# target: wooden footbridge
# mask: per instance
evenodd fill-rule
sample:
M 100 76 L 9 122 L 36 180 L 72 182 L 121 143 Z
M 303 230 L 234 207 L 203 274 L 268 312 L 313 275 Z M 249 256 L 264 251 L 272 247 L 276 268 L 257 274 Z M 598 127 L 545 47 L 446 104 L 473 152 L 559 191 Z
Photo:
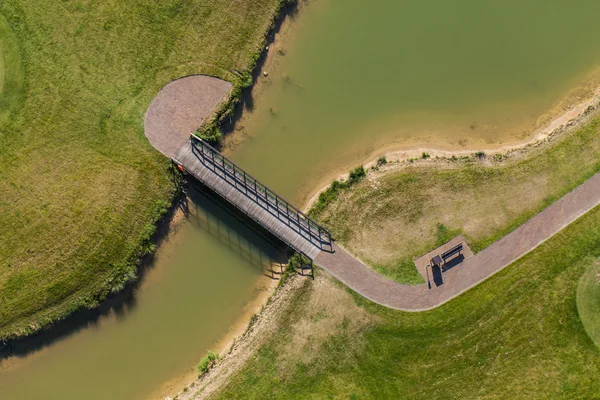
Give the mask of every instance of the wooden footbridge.
M 389 280 L 364 264 L 336 244 L 328 231 L 206 143 L 188 133 L 196 130 L 231 90 L 231 84 L 216 78 L 205 76 L 190 76 L 170 83 L 161 90 L 148 109 L 145 121 L 145 134 L 154 147 L 213 191 L 292 248 L 317 264 L 358 293 L 377 303 L 390 308 L 407 311 L 423 311 L 437 307 L 490 277 L 540 245 L 590 210 L 600 206 L 600 172 L 520 227 L 480 252 L 466 259 L 459 268 L 453 268 L 444 274 L 443 284 L 439 286 L 422 285 L 407 285 Z
M 331 234 L 324 228 L 249 174 L 204 141 L 191 134 L 188 142 L 182 146 L 172 160 L 195 178 L 292 248 L 303 255 L 312 260 L 322 251 L 333 252 L 333 243 Z
M 232 87 L 230 83 L 211 77 L 198 75 L 187 77 L 170 82 L 158 94 L 148 108 L 145 120 L 145 134 L 152 145 L 203 184 L 292 248 L 312 261 L 320 252 L 333 252 L 334 247 L 331 234 L 317 223 L 224 156 L 207 143 L 190 133 L 196 130 L 228 94 Z

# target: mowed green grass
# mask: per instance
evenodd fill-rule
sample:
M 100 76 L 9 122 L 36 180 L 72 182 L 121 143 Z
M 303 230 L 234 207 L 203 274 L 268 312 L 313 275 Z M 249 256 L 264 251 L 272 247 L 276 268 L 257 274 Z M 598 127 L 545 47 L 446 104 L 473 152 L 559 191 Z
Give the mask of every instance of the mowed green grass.
M 5 18 L 0 15 L 0 126 L 5 122 L 11 112 L 17 105 L 21 97 L 23 88 L 23 74 L 21 62 L 21 55 L 18 48 L 17 40 L 9 26 Z
M 113 290 L 118 290 L 135 275 L 135 265 L 141 254 L 153 250 L 150 241 L 157 221 L 169 206 L 174 193 L 169 161 L 152 148 L 144 137 L 143 122 L 146 109 L 157 92 L 172 79 L 191 74 L 215 75 L 235 82 L 251 65 L 281 0 L 243 0 L 80 1 L 41 2 L 29 0 L 5 0 L 0 3 L 0 14 L 5 17 L 16 39 L 24 73 L 22 96 L 0 129 L 0 339 L 28 334 L 80 307 L 94 305 Z M 3 99 L 9 85 L 4 82 Z
M 332 230 L 338 241 L 381 273 L 400 282 L 421 284 L 422 280 L 412 261 L 462 232 L 473 251 L 479 251 L 510 232 L 600 170 L 600 119 L 596 117 L 584 126 L 564 136 L 548 147 L 531 151 L 527 156 L 507 161 L 488 160 L 489 166 L 473 157 L 469 160 L 429 165 L 415 165 L 395 171 L 377 173 L 346 190 L 342 190 L 337 198 L 330 202 L 319 212 L 312 213 Z
M 600 350 L 600 258 L 592 261 L 579 281 L 577 293 L 577 305 L 579 314 L 587 333 Z
M 422 313 L 405 313 L 384 308 L 354 294 L 352 305 L 343 304 L 345 318 L 333 327 L 327 322 L 339 315 L 338 301 L 329 301 L 327 296 L 340 284 L 319 285 L 319 280 L 330 279 L 319 273 L 315 282 L 307 281 L 305 287 L 288 306 L 286 314 L 276 330 L 239 373 L 234 376 L 215 398 L 230 399 L 294 398 L 389 399 L 584 399 L 600 397 L 600 351 L 586 333 L 578 314 L 576 297 L 578 281 L 590 263 L 600 257 L 600 208 L 596 208 L 531 253 L 475 288 L 437 309 Z M 359 329 L 351 326 L 357 318 L 369 321 Z M 314 299 L 323 297 L 322 308 L 313 311 Z M 326 328 L 327 335 L 322 334 L 315 341 L 315 333 Z M 297 340 L 300 332 L 306 340 Z

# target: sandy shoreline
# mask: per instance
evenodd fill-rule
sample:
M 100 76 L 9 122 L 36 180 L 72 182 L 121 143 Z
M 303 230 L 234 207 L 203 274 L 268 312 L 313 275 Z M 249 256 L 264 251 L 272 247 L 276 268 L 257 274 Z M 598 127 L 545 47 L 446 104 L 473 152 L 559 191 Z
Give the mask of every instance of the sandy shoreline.
M 481 151 L 487 155 L 506 155 L 513 152 L 525 150 L 529 148 L 538 147 L 548 142 L 548 139 L 562 133 L 566 128 L 579 123 L 591 111 L 600 108 L 600 88 L 597 88 L 593 96 L 574 106 L 556 118 L 548 125 L 536 131 L 531 139 L 521 143 L 503 146 L 498 148 L 470 148 L 462 150 L 447 150 L 442 148 L 428 147 L 419 147 L 390 150 L 381 149 L 376 157 L 371 156 L 361 164 L 366 169 L 371 169 L 375 167 L 380 157 L 385 157 L 387 161 L 385 172 L 406 167 L 410 160 L 421 160 L 423 152 L 429 154 L 430 158 L 423 162 L 434 162 L 440 159 L 448 159 L 456 157 L 470 156 Z M 328 188 L 333 180 L 346 180 L 349 172 L 340 172 L 336 177 L 325 184 L 321 183 L 301 208 L 304 212 L 308 211 L 317 200 L 320 194 Z
M 210 349 L 220 355 L 226 354 L 231 349 L 237 338 L 243 336 L 253 316 L 266 305 L 276 289 L 278 281 L 272 279 L 265 275 L 257 284 L 255 290 L 256 296 L 245 305 L 240 315 L 229 328 Z M 188 368 L 184 374 L 163 383 L 147 398 L 150 400 L 157 400 L 168 399 L 170 394 L 180 392 L 198 378 L 198 373 L 194 364 Z M 198 361 L 205 355 L 203 354 L 198 354 Z
M 292 277 L 283 285 L 275 290 L 265 303 L 246 326 L 245 331 L 236 339 L 228 343 L 225 347 L 226 351 L 221 354 L 221 358 L 209 372 L 194 380 L 174 397 L 168 397 L 164 400 L 176 399 L 181 400 L 201 399 L 206 398 L 221 388 L 231 376 L 241 369 L 254 352 L 277 328 L 277 322 L 281 314 L 285 310 L 284 306 L 304 284 L 307 278 L 297 275 Z

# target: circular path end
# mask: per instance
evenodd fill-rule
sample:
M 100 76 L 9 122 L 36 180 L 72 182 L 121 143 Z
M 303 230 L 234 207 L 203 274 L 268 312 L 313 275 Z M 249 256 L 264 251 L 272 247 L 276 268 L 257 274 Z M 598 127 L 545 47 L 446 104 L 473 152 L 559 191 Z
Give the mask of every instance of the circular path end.
M 146 137 L 155 148 L 169 158 L 173 158 L 188 139 L 191 133 L 198 128 L 230 91 L 232 87 L 231 83 L 209 76 L 196 75 L 183 78 L 168 83 L 157 95 L 151 103 L 147 111 L 144 124 Z

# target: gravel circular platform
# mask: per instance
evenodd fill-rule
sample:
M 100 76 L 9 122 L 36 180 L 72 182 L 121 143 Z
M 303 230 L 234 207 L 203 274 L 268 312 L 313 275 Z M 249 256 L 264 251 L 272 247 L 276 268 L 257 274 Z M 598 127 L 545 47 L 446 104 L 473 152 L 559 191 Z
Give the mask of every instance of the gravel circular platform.
M 155 97 L 148 108 L 145 119 L 145 135 L 156 149 L 169 158 L 173 158 L 189 137 L 190 133 L 196 130 L 231 90 L 231 83 L 209 76 L 196 75 L 183 78 L 170 82 Z

